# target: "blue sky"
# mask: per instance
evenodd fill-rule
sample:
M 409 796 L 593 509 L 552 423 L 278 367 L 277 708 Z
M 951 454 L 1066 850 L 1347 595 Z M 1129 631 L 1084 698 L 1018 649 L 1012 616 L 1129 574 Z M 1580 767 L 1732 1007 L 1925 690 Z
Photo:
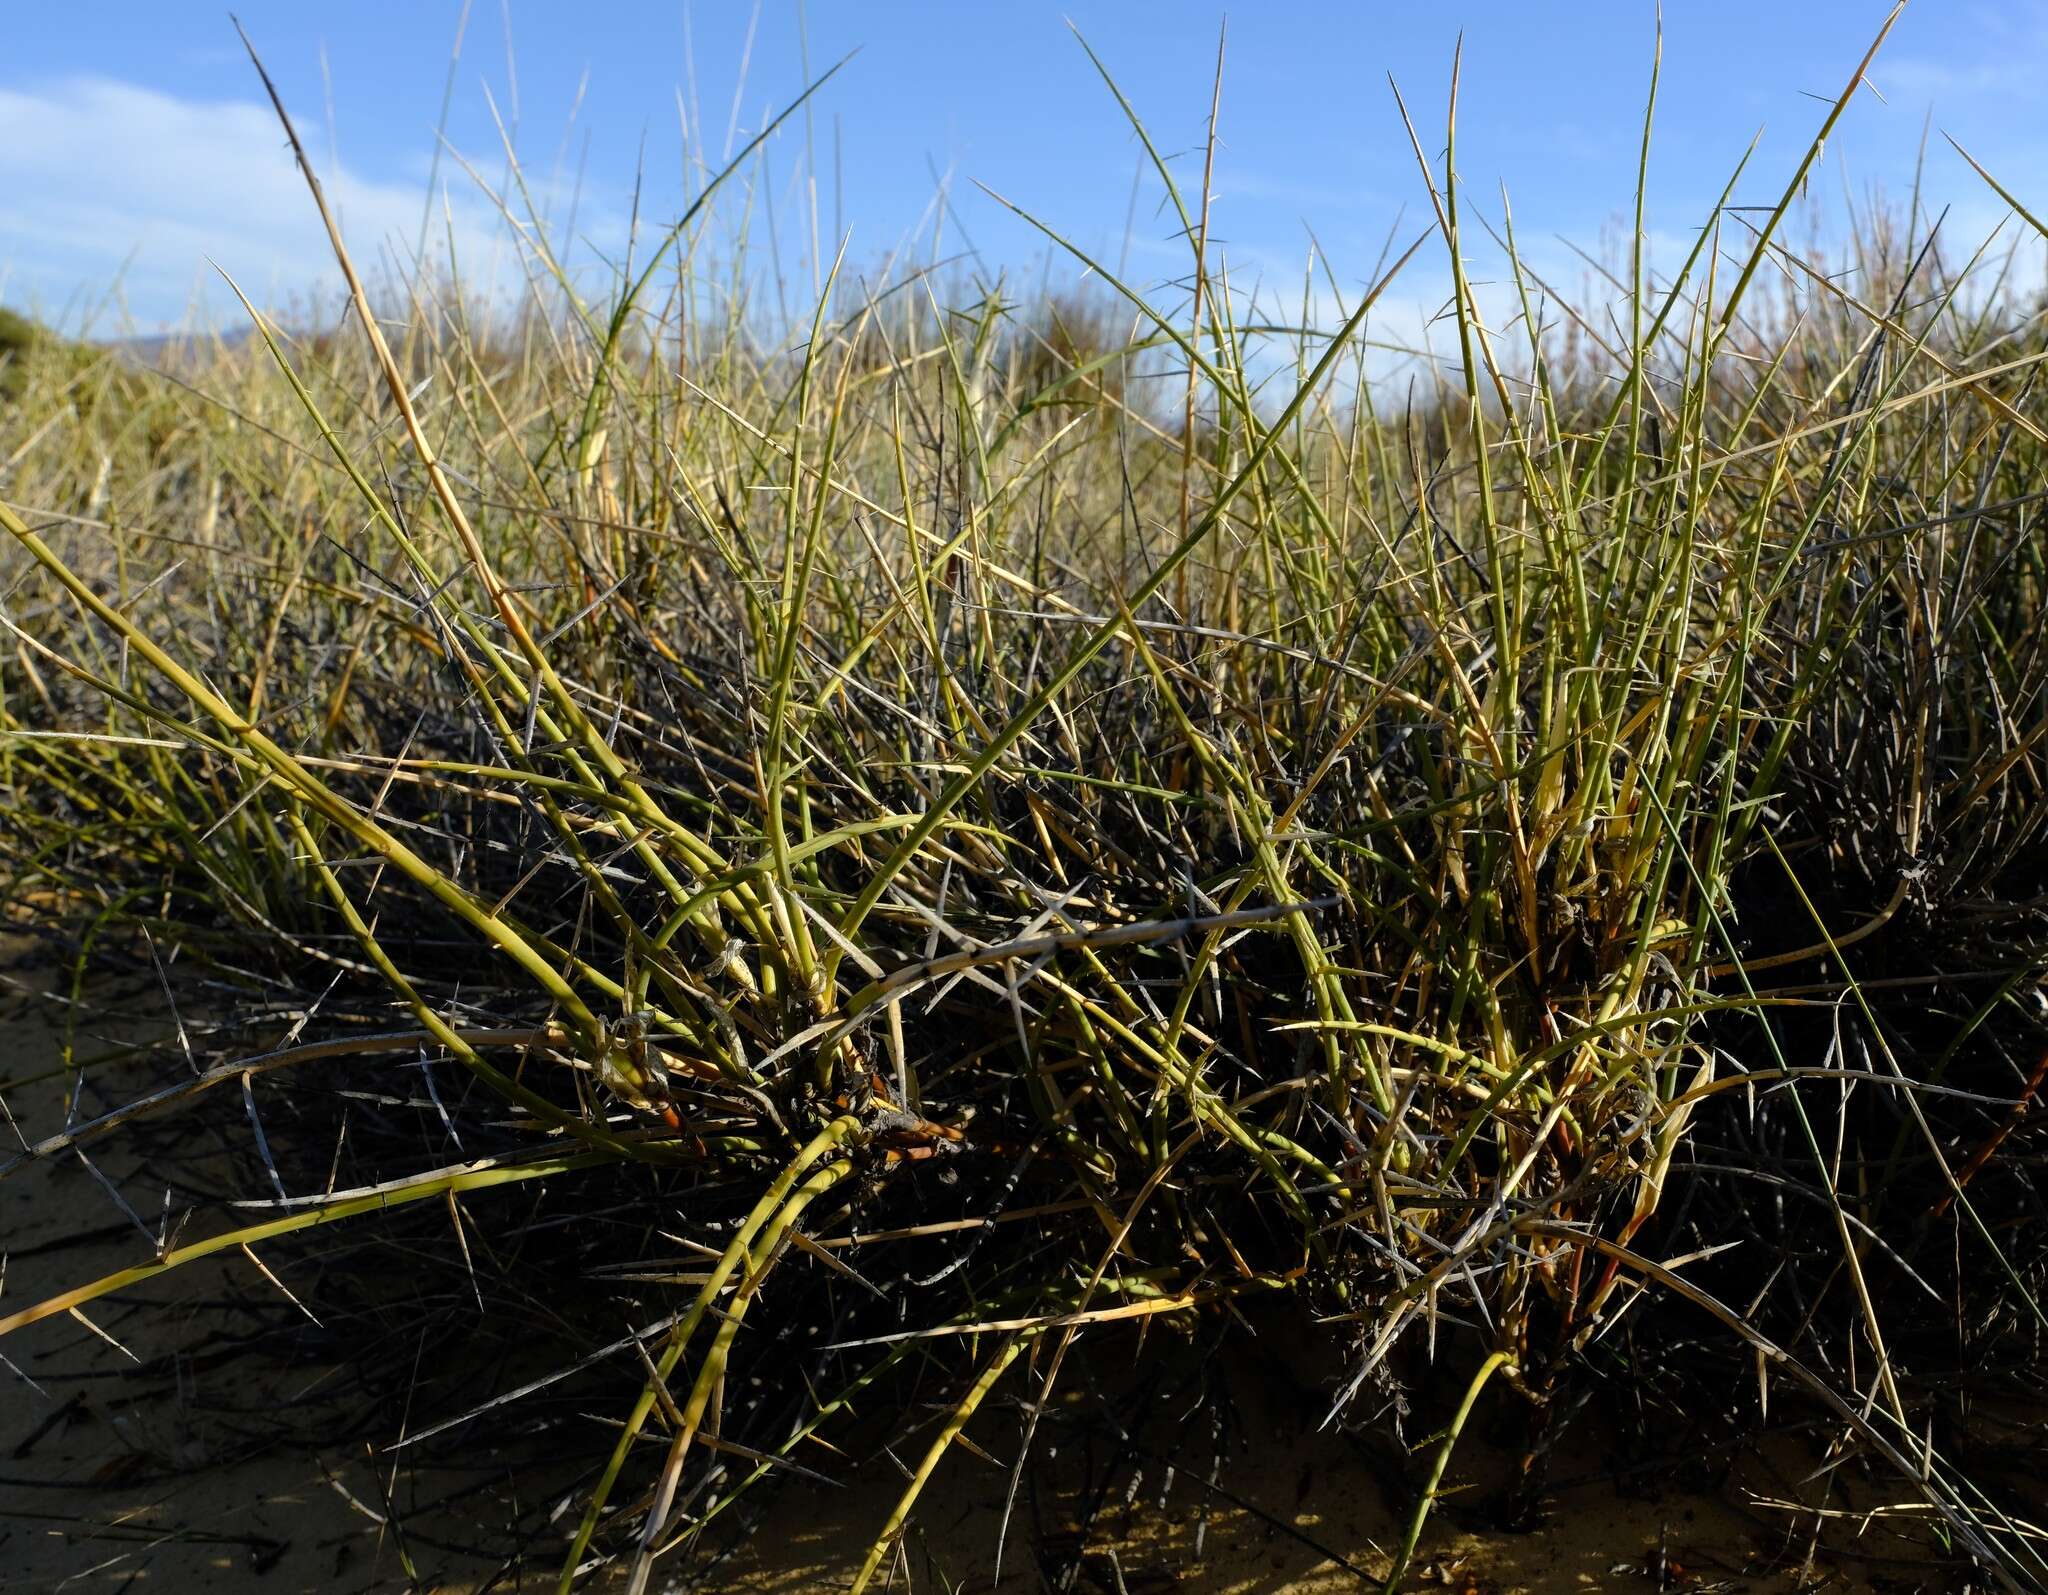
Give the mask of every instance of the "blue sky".
M 981 181 L 1148 280 L 1182 268 L 1157 185 L 1143 181 L 1126 245 L 1138 147 L 1066 24 L 1070 19 L 1102 56 L 1191 185 L 1196 182 L 1222 7 L 1115 0 L 996 4 L 761 0 L 565 5 L 473 0 L 461 46 L 447 141 L 495 185 L 505 169 L 490 105 L 510 124 L 523 165 L 560 226 L 582 175 L 577 224 L 586 264 L 620 247 L 644 149 L 643 215 L 658 223 L 680 205 L 685 130 L 710 160 L 839 56 L 860 52 L 771 146 L 767 171 L 790 297 L 801 302 L 812 276 L 806 148 L 815 152 L 818 228 L 829 257 L 836 224 L 852 230 L 848 259 L 868 270 L 914 235 L 928 248 L 936 179 L 952 174 L 945 242 L 1026 288 L 1043 268 L 1044 243 L 974 187 Z M 1386 79 L 1394 75 L 1433 155 L 1440 151 L 1452 48 L 1465 33 L 1459 168 L 1473 203 L 1497 218 L 1504 183 L 1530 254 L 1576 274 L 1559 238 L 1598 248 L 1629 204 L 1656 14 L 1648 0 L 1256 3 L 1229 14 L 1214 226 L 1240 284 L 1254 277 L 1297 293 L 1312 228 L 1341 285 L 1367 280 L 1391 228 L 1413 237 L 1428 206 Z M 224 10 L 159 1 L 16 8 L 0 60 L 0 301 L 103 332 L 161 330 L 192 310 L 233 320 L 209 259 L 275 305 L 332 285 L 315 223 Z M 1771 201 L 1889 9 L 1889 0 L 1668 0 L 1648 226 L 1661 252 L 1682 248 L 1753 133 L 1764 135 L 1739 201 Z M 240 13 L 294 113 L 359 251 L 409 252 L 419 227 L 460 0 L 315 5 L 247 0 Z M 1820 197 L 1906 195 L 1927 116 L 2048 210 L 2048 128 L 2038 86 L 2048 79 L 2048 0 L 1911 0 L 1818 176 Z M 473 272 L 506 274 L 512 257 L 488 203 L 454 159 L 441 161 L 448 219 Z M 1971 243 L 2005 212 L 1937 135 L 1929 143 L 1927 192 Z M 1412 279 L 1418 317 L 1434 292 L 1431 265 Z

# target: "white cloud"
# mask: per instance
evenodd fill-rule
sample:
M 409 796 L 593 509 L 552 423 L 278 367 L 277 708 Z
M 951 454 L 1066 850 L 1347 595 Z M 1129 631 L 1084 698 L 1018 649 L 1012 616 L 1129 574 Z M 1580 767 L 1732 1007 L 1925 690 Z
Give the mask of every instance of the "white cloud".
M 82 77 L 26 89 L 0 89 L 0 293 L 49 315 L 77 314 L 115 285 L 135 330 L 149 332 L 182 322 L 195 304 L 224 324 L 241 320 L 233 298 L 208 261 L 227 271 L 258 304 L 275 305 L 335 291 L 339 281 L 322 227 L 272 111 L 253 101 L 192 101 L 106 78 Z M 410 262 L 427 196 L 423 182 L 379 181 L 343 166 L 320 174 L 360 267 L 373 274 L 387 257 Z M 485 282 L 512 262 L 506 231 L 489 201 L 448 161 L 449 207 L 466 277 Z M 440 246 L 447 222 L 436 203 L 429 231 L 430 252 Z M 100 324 L 92 330 L 107 335 L 124 329 Z

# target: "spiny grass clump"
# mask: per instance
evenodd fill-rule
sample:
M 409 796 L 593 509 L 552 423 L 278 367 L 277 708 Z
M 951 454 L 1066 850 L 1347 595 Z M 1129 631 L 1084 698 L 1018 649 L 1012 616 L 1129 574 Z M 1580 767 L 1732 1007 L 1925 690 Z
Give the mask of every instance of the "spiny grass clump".
M 1207 245 L 1206 202 L 1157 162 L 1191 252 L 1181 292 L 1155 296 L 1084 259 L 1104 298 L 1021 308 L 990 284 L 946 307 L 930 273 L 856 291 L 837 270 L 788 344 L 760 336 L 714 218 L 750 175 L 753 148 L 593 297 L 526 224 L 532 302 L 486 323 L 453 277 L 369 290 L 353 271 L 340 325 L 184 351 L 109 406 L 38 340 L 14 354 L 6 407 L 0 853 L 15 903 L 54 936 L 199 971 L 219 1048 L 148 1098 L 26 1129 L 9 1175 L 222 1111 L 244 1129 L 256 1208 L 194 1221 L 132 1267 L 0 1315 L 0 1334 L 238 1247 L 321 1289 L 299 1344 L 408 1407 L 407 1446 L 493 1449 L 536 1437 L 577 1475 L 547 1513 L 566 1589 L 604 1568 L 643 1588 L 659 1557 L 705 1551 L 756 1482 L 833 1466 L 834 1447 L 898 1439 L 908 1481 L 855 1583 L 886 1574 L 923 1485 L 973 1423 L 1022 1469 L 1078 1339 L 1202 1326 L 1250 1336 L 1262 1303 L 1299 1302 L 1345 1350 L 1342 1417 L 1379 1423 L 1419 1378 L 1450 1378 L 1456 1415 L 1417 1464 L 1418 1533 L 1460 1429 L 1483 1402 L 1522 1415 L 1525 1512 L 1575 1388 L 1691 1378 L 1812 1405 L 1836 1449 L 1896 1477 L 1953 1556 L 2018 1589 L 2048 1566 L 2009 1484 L 1953 1453 L 1955 1401 L 2039 1379 L 2044 1220 L 2031 1102 L 2044 1074 L 2044 408 L 2040 310 L 1916 212 L 1833 263 L 1797 257 L 1780 233 L 1862 67 L 1768 213 L 1713 212 L 1674 272 L 1627 260 L 1612 305 L 1578 307 L 1507 254 L 1516 314 L 1489 325 L 1469 278 L 1466 195 L 1416 144 L 1433 220 L 1320 330 L 1257 303 Z M 1365 353 L 1376 298 L 1431 256 L 1450 263 L 1449 358 L 1392 406 Z

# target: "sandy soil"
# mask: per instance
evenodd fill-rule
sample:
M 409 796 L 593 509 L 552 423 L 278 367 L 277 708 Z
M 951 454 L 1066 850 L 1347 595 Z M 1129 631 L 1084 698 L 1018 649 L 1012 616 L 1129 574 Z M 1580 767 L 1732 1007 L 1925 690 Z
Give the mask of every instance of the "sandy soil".
M 206 1353 L 209 1314 L 231 1293 L 271 1288 L 250 1260 L 232 1254 L 9 1336 L 0 1368 L 0 1591 L 519 1591 L 550 1586 L 557 1545 L 537 1546 L 532 1566 L 502 1565 L 462 1549 L 481 1534 L 468 1481 L 409 1474 L 360 1448 L 315 1454 L 279 1447 L 265 1435 L 237 1358 Z M 991 1584 L 1014 1418 L 993 1401 L 968 1432 L 985 1455 L 954 1451 L 901 1544 L 890 1588 L 1047 1590 L 1044 1567 L 1079 1562 L 1075 1590 L 1299 1595 L 1378 1588 L 1405 1520 L 1392 1470 L 1342 1435 L 1319 1431 L 1318 1378 L 1306 1356 L 1283 1344 L 1224 1368 L 1236 1421 L 1224 1437 L 1160 1413 L 1120 1472 L 1104 1475 L 1100 1456 L 1044 1456 L 1016 1510 L 999 1587 Z M 1753 1456 L 1713 1490 L 1697 1457 L 1633 1457 L 1588 1419 L 1558 1451 L 1544 1526 L 1528 1534 L 1485 1532 L 1469 1511 L 1486 1456 L 1434 1519 L 1407 1587 L 1473 1592 L 1695 1589 L 1757 1592 L 1945 1589 L 1947 1576 L 1895 1560 L 1907 1547 L 1882 1532 L 1842 1538 L 1854 1555 L 1809 1554 L 1812 1523 L 1759 1503 L 1793 1493 L 1806 1466 L 1791 1441 L 1775 1469 Z M 155 1223 L 162 1191 L 114 1151 L 96 1158 L 97 1176 L 76 1157 L 31 1165 L 0 1184 L 0 1251 L 8 1252 L 0 1310 L 12 1310 L 106 1270 L 149 1258 L 149 1244 L 101 1181 L 111 1181 L 144 1225 Z M 739 1555 L 669 1586 L 775 1594 L 843 1588 L 901 1486 L 886 1461 L 835 1469 L 845 1488 L 786 1487 Z M 49 980 L 0 952 L 0 1099 L 27 1140 L 61 1127 L 75 1080 L 61 1068 L 62 1007 L 48 997 Z M 80 1020 L 77 1055 L 107 1054 L 167 1030 L 161 1005 L 144 997 Z M 118 1100 L 124 1066 L 117 1060 L 87 1071 L 86 1111 L 96 1090 Z M 1831 1505 L 1865 1510 L 1854 1481 L 1835 1480 Z M 1081 1480 L 1111 1484 L 1088 1513 Z

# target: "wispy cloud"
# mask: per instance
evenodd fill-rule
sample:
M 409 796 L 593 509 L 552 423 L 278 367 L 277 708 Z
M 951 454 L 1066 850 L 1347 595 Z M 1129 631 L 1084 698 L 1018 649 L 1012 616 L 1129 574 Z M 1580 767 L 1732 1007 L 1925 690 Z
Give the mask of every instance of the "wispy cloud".
M 80 76 L 33 88 L 0 90 L 0 293 L 53 315 L 79 316 L 94 297 L 116 288 L 127 322 L 145 332 L 178 323 L 194 312 L 226 321 L 241 319 L 214 266 L 226 271 L 260 304 L 329 293 L 338 285 L 325 237 L 271 111 L 252 101 L 192 101 L 121 81 Z M 322 173 L 323 184 L 359 259 L 410 262 L 428 206 L 424 183 L 371 178 L 343 166 Z M 505 231 L 486 197 L 463 188 L 459 170 L 449 185 L 447 208 L 431 206 L 430 250 L 438 247 L 451 222 L 466 274 L 484 282 L 512 258 Z
M 1870 79 L 1882 93 L 1893 99 L 1926 100 L 1939 106 L 1951 104 L 1961 96 L 2031 86 L 2038 81 L 2042 56 L 2036 51 L 1998 59 L 1946 62 L 1923 56 L 1901 56 L 1873 69 Z
M 1298 175 L 1274 173 L 1232 163 L 1219 163 L 1216 186 L 1217 197 L 1225 201 L 1235 198 L 1261 202 L 1268 205 L 1293 208 L 1309 216 L 1341 213 L 1346 207 L 1387 204 L 1390 195 L 1384 185 L 1363 181 L 1345 182 L 1334 174 L 1321 180 L 1309 180 Z
M 2034 90 L 2048 64 L 2048 6 L 2037 0 L 2001 0 L 1995 5 L 1959 5 L 1947 16 L 1942 38 L 1946 48 L 1940 51 L 1902 52 L 1881 57 L 1870 78 L 1884 95 L 1929 101 L 1938 112 L 1957 109 L 1968 96 L 2021 89 Z

